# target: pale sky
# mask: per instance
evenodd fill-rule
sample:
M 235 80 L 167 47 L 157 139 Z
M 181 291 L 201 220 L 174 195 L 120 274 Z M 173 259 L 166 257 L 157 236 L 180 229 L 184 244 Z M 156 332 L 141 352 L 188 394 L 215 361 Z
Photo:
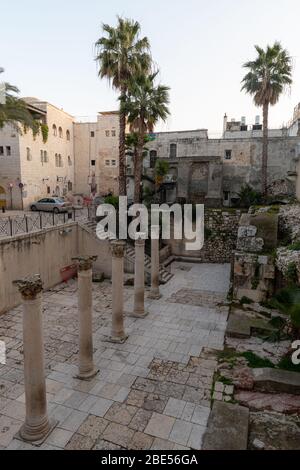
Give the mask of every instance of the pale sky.
M 255 115 L 260 113 L 252 103 L 252 99 L 240 91 L 243 74 L 242 63 L 255 57 L 254 43 L 263 47 L 279 39 L 293 58 L 293 87 L 270 112 L 270 127 L 279 127 L 291 118 L 294 106 L 300 101 L 299 28 L 300 0 L 253 0 L 249 1 L 233 0 L 123 0 L 18 0 L 12 1 L 0 0 L 0 65 L 6 69 L 0 78 L 19 86 L 22 96 L 33 96 L 50 102 L 76 116 L 90 116 L 92 120 L 98 111 L 117 109 L 117 92 L 111 90 L 106 80 L 100 80 L 97 76 L 97 68 L 94 59 L 94 42 L 102 35 L 101 23 L 116 24 L 116 14 L 138 20 L 141 24 L 142 34 L 148 36 L 151 43 L 153 58 L 160 68 L 160 82 L 171 87 L 170 98 L 171 115 L 166 123 L 158 126 L 157 130 L 179 130 L 208 128 L 212 137 L 221 132 L 224 112 L 229 118 L 246 116 L 249 124 L 254 122 Z

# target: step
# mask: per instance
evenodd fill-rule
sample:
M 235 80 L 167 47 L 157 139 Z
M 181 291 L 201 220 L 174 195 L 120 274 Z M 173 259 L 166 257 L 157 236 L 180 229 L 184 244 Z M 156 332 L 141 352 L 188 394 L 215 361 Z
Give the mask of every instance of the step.
M 257 390 L 269 392 L 276 392 L 287 393 L 291 394 L 300 395 L 300 373 L 290 371 L 271 368 L 260 368 L 258 369 L 253 369 L 254 383 L 254 389 Z
M 246 450 L 248 441 L 249 413 L 249 409 L 238 405 L 219 401 L 215 401 L 210 414 L 208 422 L 208 427 L 204 435 L 202 450 Z

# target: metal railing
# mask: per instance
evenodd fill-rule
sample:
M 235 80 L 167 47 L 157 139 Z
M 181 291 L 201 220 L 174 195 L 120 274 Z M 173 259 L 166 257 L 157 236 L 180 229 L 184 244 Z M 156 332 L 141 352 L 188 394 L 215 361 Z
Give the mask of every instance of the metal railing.
M 0 217 L 0 239 L 2 238 L 11 237 L 20 234 L 30 233 L 42 230 L 51 227 L 59 226 L 74 221 L 87 220 L 90 218 L 91 212 L 90 207 L 79 209 L 74 209 L 70 212 L 57 213 L 51 212 L 34 212 L 18 216 Z

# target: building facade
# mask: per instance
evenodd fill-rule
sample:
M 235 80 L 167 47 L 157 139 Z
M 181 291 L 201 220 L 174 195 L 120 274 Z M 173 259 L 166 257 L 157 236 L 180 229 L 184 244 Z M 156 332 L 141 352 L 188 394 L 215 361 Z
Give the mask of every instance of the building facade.
M 153 168 L 157 157 L 169 161 L 169 178 L 176 180 L 175 188 L 170 187 L 167 197 L 168 203 L 178 199 L 202 203 L 215 207 L 222 206 L 231 206 L 238 197 L 239 192 L 243 184 L 247 183 L 257 190 L 261 189 L 262 130 L 260 123 L 258 123 L 250 128 L 242 121 L 232 121 L 228 124 L 226 115 L 224 121 L 223 137 L 219 139 L 210 139 L 207 130 L 201 129 L 193 131 L 173 132 L 165 132 L 153 134 L 152 139 L 147 145 L 149 151 L 144 167 Z M 300 137 L 292 134 L 288 128 L 269 130 L 268 180 L 270 187 L 270 191 L 280 189 L 286 193 L 300 195 L 300 164 Z
M 80 195 L 96 195 L 118 194 L 119 188 L 118 180 L 119 168 L 119 113 L 115 111 L 109 112 L 100 112 L 97 117 L 97 121 L 85 123 L 78 122 L 74 123 L 74 139 L 75 161 L 75 184 L 76 192 Z
M 51 196 L 71 196 L 74 190 L 74 160 L 73 117 L 52 105 L 32 98 L 25 98 L 29 109 L 35 117 L 48 126 L 48 137 L 45 142 L 41 132 L 34 137 L 31 130 L 19 132 L 8 124 L 0 132 L 0 190 L 6 202 L 6 207 L 16 209 L 28 208 L 33 202 L 42 197 Z

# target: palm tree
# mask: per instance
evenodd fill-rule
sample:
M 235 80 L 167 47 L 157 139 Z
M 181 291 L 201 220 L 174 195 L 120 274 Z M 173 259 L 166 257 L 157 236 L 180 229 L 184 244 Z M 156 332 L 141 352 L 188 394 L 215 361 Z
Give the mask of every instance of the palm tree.
M 99 74 L 100 78 L 106 77 L 112 84 L 113 88 L 119 90 L 122 99 L 126 96 L 127 90 L 127 82 L 133 76 L 142 72 L 146 73 L 150 70 L 152 61 L 149 51 L 150 47 L 147 37 L 140 38 L 140 26 L 138 22 L 129 19 L 125 19 L 118 17 L 118 23 L 115 28 L 103 23 L 103 31 L 107 36 L 101 37 L 96 43 L 97 52 L 96 59 L 99 64 Z M 126 123 L 126 116 L 124 112 L 120 110 L 119 123 L 119 195 L 126 195 L 125 133 Z
M 275 42 L 273 46 L 267 46 L 266 50 L 256 45 L 255 48 L 258 54 L 256 60 L 247 62 L 242 66 L 249 70 L 242 81 L 242 89 L 254 97 L 254 104 L 263 108 L 263 140 L 262 163 L 262 191 L 264 196 L 267 197 L 267 176 L 268 154 L 268 120 L 269 106 L 277 103 L 282 93 L 286 87 L 292 85 L 292 61 L 287 50 L 282 48 L 280 42 Z
M 4 93 L 4 99 L 0 99 L 0 129 L 2 129 L 6 124 L 10 124 L 19 131 L 20 129 L 19 124 L 26 128 L 31 128 L 36 135 L 39 131 L 39 124 L 34 119 L 32 115 L 28 110 L 25 101 L 24 101 L 16 96 L 15 95 L 19 93 L 19 89 L 15 86 L 8 83 L 4 83 L 3 89 Z M 4 72 L 4 68 L 0 68 L 0 73 Z
M 142 163 L 144 143 L 147 132 L 153 132 L 154 126 L 159 119 L 166 120 L 169 113 L 168 105 L 169 103 L 169 87 L 161 85 L 156 86 L 154 82 L 158 72 L 149 75 L 141 74 L 133 78 L 128 83 L 128 92 L 126 96 L 121 99 L 121 109 L 127 116 L 131 131 L 138 133 L 138 138 L 135 165 L 135 179 L 134 202 L 139 204 L 140 200 L 140 186 L 142 174 Z
M 139 137 L 137 132 L 133 132 L 126 135 L 126 141 L 125 139 L 126 149 L 126 156 L 128 156 L 132 157 L 133 164 L 134 170 L 134 176 L 136 176 L 135 174 L 137 157 L 138 149 L 138 141 Z M 149 136 L 145 134 L 144 139 L 143 153 L 142 158 L 143 158 L 147 156 L 147 152 L 148 150 L 146 146 L 147 142 L 149 142 Z

